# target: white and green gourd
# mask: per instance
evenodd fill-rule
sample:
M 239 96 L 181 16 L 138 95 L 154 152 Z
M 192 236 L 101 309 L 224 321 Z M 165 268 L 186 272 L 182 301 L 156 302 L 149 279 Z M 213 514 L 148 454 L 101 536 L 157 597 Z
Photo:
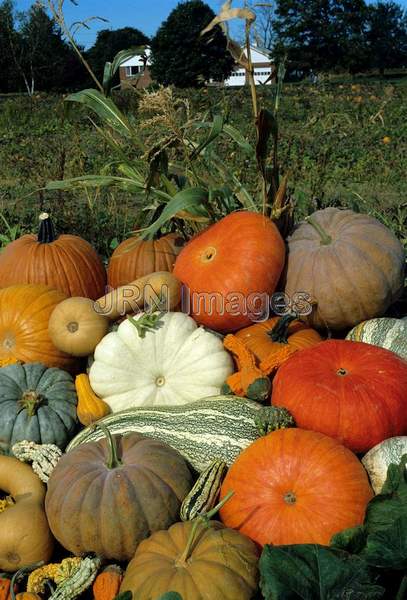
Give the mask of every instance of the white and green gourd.
M 390 350 L 399 355 L 403 359 L 407 360 L 407 318 L 400 319 L 383 317 L 369 320 L 362 322 L 351 330 L 346 337 L 347 340 L 358 341 L 378 346 Z
M 113 413 L 134 407 L 175 406 L 186 404 L 205 397 L 219 394 L 222 384 L 233 371 L 233 362 L 218 336 L 198 326 L 192 318 L 181 312 L 149 314 L 141 313 L 125 320 L 119 325 L 118 329 L 107 334 L 95 348 L 94 361 L 89 370 L 90 384 L 95 393 L 109 405 Z
M 219 460 L 215 460 L 201 473 L 188 495 L 184 499 L 181 505 L 180 514 L 181 521 L 188 521 L 208 512 L 215 506 L 221 487 L 224 478 L 228 470 L 227 465 L 224 461 Z
M 388 468 L 390 464 L 399 464 L 403 456 L 407 454 L 407 436 L 398 436 L 389 438 L 378 444 L 366 453 L 362 459 L 362 463 L 368 473 L 371 484 L 375 494 L 379 494 L 386 480 Z
M 17 443 L 12 446 L 12 452 L 16 458 L 23 462 L 31 462 L 32 469 L 44 483 L 47 483 L 49 477 L 62 455 L 62 451 L 54 444 L 37 444 L 31 441 L 24 440 Z
M 102 563 L 102 559 L 97 556 L 95 557 L 84 557 L 81 563 L 71 576 L 58 585 L 53 593 L 49 598 L 49 600 L 73 600 L 79 596 L 92 585 L 97 575 L 99 569 Z
M 229 467 L 243 450 L 261 436 L 283 426 L 294 426 L 295 424 L 290 414 L 276 407 L 262 407 L 258 402 L 230 395 L 205 398 L 182 406 L 138 407 L 111 414 L 101 419 L 99 423 L 108 427 L 112 434 L 124 435 L 133 432 L 138 432 L 166 443 L 173 448 L 179 451 L 195 470 L 200 473 L 208 467 L 216 460 L 223 461 Z M 87 427 L 80 432 L 68 445 L 66 452 L 81 444 L 103 438 L 103 432 L 98 428 Z

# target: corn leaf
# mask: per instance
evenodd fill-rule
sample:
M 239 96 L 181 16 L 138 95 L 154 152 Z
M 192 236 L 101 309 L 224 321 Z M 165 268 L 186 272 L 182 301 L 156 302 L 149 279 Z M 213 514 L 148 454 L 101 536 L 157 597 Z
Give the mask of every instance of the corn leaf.
M 205 29 L 201 31 L 201 36 L 211 31 L 215 26 L 228 21 L 238 18 L 242 19 L 250 23 L 254 22 L 256 18 L 255 13 L 248 8 L 232 8 L 231 6 L 232 0 L 227 0 L 222 6 L 219 14 L 215 16 Z
M 192 159 L 196 158 L 205 148 L 221 134 L 223 129 L 224 123 L 224 119 L 222 115 L 215 115 L 211 127 L 211 129 L 206 139 L 204 140 L 195 148 L 190 157 Z
M 95 89 L 86 89 L 81 91 L 71 94 L 65 99 L 65 102 L 77 102 L 82 104 L 91 111 L 97 114 L 104 124 L 110 127 L 118 133 L 128 138 L 134 138 L 134 133 L 128 121 L 111 99 L 105 97 L 102 93 Z
M 81 188 L 103 188 L 115 186 L 120 188 L 128 192 L 144 191 L 144 185 L 132 179 L 115 176 L 95 175 L 87 175 L 58 181 L 51 181 L 47 183 L 44 189 L 51 191 L 52 190 L 71 190 Z
M 197 216 L 209 217 L 208 212 L 206 208 L 206 204 L 208 200 L 208 191 L 202 188 L 187 188 L 177 193 L 167 204 L 156 221 L 146 228 L 142 230 L 140 237 L 143 239 L 151 239 L 157 233 L 159 229 L 180 211 L 186 211 L 191 214 Z
M 228 124 L 223 125 L 223 132 L 228 135 L 232 139 L 233 139 L 244 152 L 249 155 L 255 156 L 255 151 L 253 147 L 244 137 L 239 130 Z

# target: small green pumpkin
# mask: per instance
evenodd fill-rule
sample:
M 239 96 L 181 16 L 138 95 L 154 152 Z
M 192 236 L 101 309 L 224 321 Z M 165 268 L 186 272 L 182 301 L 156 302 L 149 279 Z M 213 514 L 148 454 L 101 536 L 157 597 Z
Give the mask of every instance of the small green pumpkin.
M 70 374 L 58 368 L 48 368 L 40 363 L 28 363 L 7 366 L 0 369 L 0 446 L 4 452 L 11 452 L 11 448 L 15 443 L 26 440 L 42 444 L 54 444 L 63 450 L 74 433 L 77 422 L 76 410 L 77 398 L 73 379 Z
M 383 317 L 385 318 L 377 318 L 364 321 L 352 329 L 348 334 L 346 340 L 358 341 L 378 346 L 390 350 L 407 360 L 407 318 L 400 319 Z
M 372 486 L 375 493 L 379 494 L 386 480 L 388 469 L 391 464 L 399 464 L 403 456 L 407 454 L 407 436 L 397 436 L 385 440 L 375 446 L 365 454 L 361 461 L 367 472 Z

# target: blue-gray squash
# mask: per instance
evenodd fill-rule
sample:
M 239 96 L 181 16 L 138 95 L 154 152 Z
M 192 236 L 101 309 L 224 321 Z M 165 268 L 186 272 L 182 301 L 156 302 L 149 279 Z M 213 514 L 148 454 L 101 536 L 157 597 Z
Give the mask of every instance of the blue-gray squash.
M 55 444 L 63 450 L 76 430 L 77 418 L 76 410 L 77 398 L 74 382 L 70 374 L 58 368 L 48 368 L 40 363 L 27 363 L 23 365 L 16 364 L 0 368 L 0 447 L 4 453 L 9 453 L 13 444 L 23 440 L 27 440 L 42 444 Z

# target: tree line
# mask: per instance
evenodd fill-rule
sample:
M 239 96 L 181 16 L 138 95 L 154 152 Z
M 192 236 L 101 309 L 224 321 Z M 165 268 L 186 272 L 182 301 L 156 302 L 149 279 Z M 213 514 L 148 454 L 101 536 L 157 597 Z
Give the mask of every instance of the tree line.
M 376 69 L 383 73 L 386 68 L 407 67 L 407 14 L 394 0 L 381 0 L 369 5 L 363 0 L 278 0 L 271 5 L 262 2 L 256 9 L 257 17 L 254 36 L 259 44 L 270 51 L 270 56 L 276 61 L 284 60 L 290 72 L 302 73 L 342 70 L 352 73 Z M 104 64 L 122 49 L 150 45 L 152 50 L 152 76 L 158 83 L 171 84 L 181 87 L 200 86 L 210 78 L 220 80 L 229 75 L 233 67 L 233 61 L 227 49 L 226 37 L 218 26 L 207 36 L 200 37 L 200 32 L 216 15 L 203 0 L 182 0 L 160 26 L 155 36 L 151 39 L 138 29 L 130 27 L 114 30 L 104 29 L 98 32 L 94 45 L 88 50 L 80 49 L 98 78 L 102 80 Z M 13 0 L 3 0 L 0 5 L 0 92 L 68 91 L 93 85 L 89 76 L 58 26 L 38 2 L 25 12 L 17 12 Z

